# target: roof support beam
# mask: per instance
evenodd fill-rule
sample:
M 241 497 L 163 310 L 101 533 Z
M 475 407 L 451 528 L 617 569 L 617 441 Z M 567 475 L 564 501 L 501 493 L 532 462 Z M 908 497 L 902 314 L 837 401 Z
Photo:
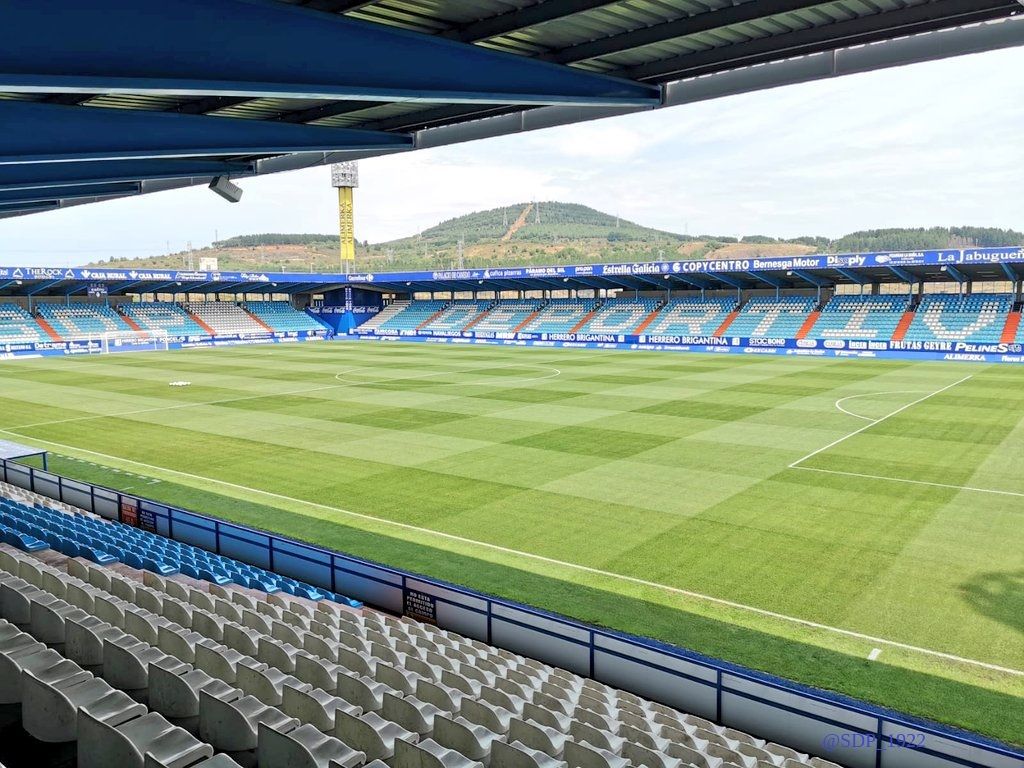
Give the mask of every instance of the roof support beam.
M 1011 265 L 1005 262 L 1001 262 L 1000 265 L 1002 269 L 1008 280 L 1015 283 L 1020 280 L 1020 276 L 1014 270 Z
M 0 5 L 0 27 L 4 32 L 4 45 L 0 47 L 0 91 L 36 93 L 88 93 L 183 94 L 218 97 L 337 99 L 515 104 L 655 104 L 660 94 L 649 86 L 426 35 L 322 13 L 272 0 L 98 0 L 70 4 L 63 0 L 34 0 Z M 37 45 L 42 34 L 48 45 Z
M 793 275 L 810 284 L 818 288 L 830 285 L 828 281 L 810 274 L 804 270 L 792 270 Z
M 853 271 L 846 268 L 837 268 L 834 270 L 852 282 L 859 285 L 865 285 L 871 282 L 863 276 Z
M 785 282 L 779 279 L 764 273 L 755 273 L 749 271 L 745 273 L 754 280 L 765 283 L 775 288 L 781 288 L 785 287 Z
M 903 282 L 913 285 L 921 281 L 922 280 L 903 268 L 889 265 L 888 269 L 894 274 Z
M 820 5 L 823 0 L 754 0 L 716 10 L 699 13 L 680 19 L 653 25 L 579 44 L 539 57 L 545 60 L 561 63 L 572 63 L 633 49 L 720 28 L 727 25 L 738 24 Z
M 937 0 L 927 3 L 829 24 L 673 57 L 621 70 L 616 73 L 627 78 L 642 80 L 662 80 L 697 76 L 722 70 L 844 47 L 856 46 L 901 36 L 1005 17 L 1020 10 L 1016 0 Z
M 959 283 L 962 284 L 969 281 L 969 278 L 959 270 L 951 265 L 944 265 L 941 269 Z
M 375 0 L 303 0 L 299 3 L 308 8 L 329 13 L 343 14 L 358 10 L 371 4 Z
M 26 293 L 27 296 L 35 296 L 63 282 L 63 279 L 55 279 L 57 280 L 46 281 L 42 282 Z
M 463 42 L 474 42 L 504 35 L 549 21 L 560 19 L 573 14 L 610 5 L 619 0 L 547 0 L 525 8 L 518 9 L 486 18 L 444 32 L 439 36 Z
M 742 280 L 731 276 L 719 273 L 715 273 L 708 276 L 734 288 L 741 289 L 748 287 Z
M 633 275 L 634 279 L 641 283 L 648 285 L 660 290 L 665 290 L 668 286 L 668 281 L 664 277 L 661 283 L 660 283 L 647 276 L 637 275 Z M 638 286 L 636 290 L 640 290 Z
M 4 216 L 11 214 L 33 213 L 51 210 L 61 207 L 59 201 L 41 201 L 39 202 L 9 203 L 5 204 L 0 204 L 0 216 Z
M 42 163 L 75 160 L 114 160 L 270 154 L 304 151 L 375 150 L 394 151 L 412 148 L 412 139 L 405 135 L 226 118 L 143 111 L 61 106 L 12 101 L 0 102 L 0 123 L 6 127 L 0 135 L 0 164 Z
M 234 177 L 254 174 L 254 164 L 192 159 L 185 160 L 162 159 L 98 162 L 72 162 L 8 165 L 0 165 L 0 190 L 27 190 L 39 188 L 90 185 L 106 185 L 118 182 L 141 181 L 156 179 L 188 179 L 211 178 L 218 175 Z
M 144 293 L 149 293 L 156 294 L 170 287 L 180 287 L 180 282 L 172 281 L 171 281 L 148 287 L 144 291 Z M 176 293 L 179 291 L 173 291 L 171 293 Z
M 0 203 L 16 203 L 50 201 L 79 198 L 94 198 L 133 195 L 141 193 L 141 184 L 136 182 L 118 182 L 120 183 L 74 186 L 44 187 L 21 190 L 0 190 Z

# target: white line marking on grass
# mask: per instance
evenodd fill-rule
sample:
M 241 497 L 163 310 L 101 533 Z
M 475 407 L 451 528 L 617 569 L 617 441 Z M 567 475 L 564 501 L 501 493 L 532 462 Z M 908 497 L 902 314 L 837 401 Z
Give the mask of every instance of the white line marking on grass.
M 896 394 L 919 394 L 921 390 L 915 390 L 911 391 L 894 391 L 854 394 L 835 400 L 834 407 L 843 413 L 857 418 L 869 421 L 874 421 L 873 418 L 856 413 L 843 408 L 841 404 L 848 400 L 866 397 Z
M 982 668 L 1024 678 L 1024 671 L 891 640 L 795 617 L 769 610 L 668 585 L 497 545 L 423 527 L 377 517 L 217 479 L 128 459 L 20 434 L 6 429 L 0 429 L 0 433 L 6 434 L 60 449 L 79 452 L 140 467 L 295 504 L 313 509 L 330 512 L 372 522 L 381 525 L 411 531 L 544 563 L 658 590 L 806 627 Z
M 845 410 L 840 405 L 844 400 L 874 395 L 907 393 L 911 394 L 916 391 L 902 391 L 867 393 L 849 396 L 836 401 L 835 406 L 841 411 L 857 418 L 866 419 L 871 422 L 822 448 L 818 449 L 790 464 L 788 468 L 819 473 L 909 484 L 1014 497 L 1024 497 L 1024 492 L 1020 492 L 903 478 L 813 467 L 800 466 L 803 462 L 865 431 L 871 427 L 915 405 L 950 389 L 972 377 L 968 375 L 962 379 L 903 406 L 881 418 L 871 419 Z
M 894 477 L 819 468 L 802 466 L 790 467 L 799 470 L 876 480 L 888 481 L 950 489 L 1016 497 L 1024 497 L 1024 492 L 1001 490 L 972 486 L 951 484 Z
M 867 657 L 869 661 L 875 661 L 879 657 L 883 650 L 877 647 L 872 649 L 872 650 Z
M 940 394 L 970 379 L 973 375 L 968 375 L 959 380 L 940 389 L 925 395 L 896 409 L 883 417 L 876 419 L 852 432 L 822 447 L 817 449 L 788 465 L 789 468 L 796 468 L 800 464 L 819 454 L 836 446 L 876 425 L 881 423 L 916 405 Z

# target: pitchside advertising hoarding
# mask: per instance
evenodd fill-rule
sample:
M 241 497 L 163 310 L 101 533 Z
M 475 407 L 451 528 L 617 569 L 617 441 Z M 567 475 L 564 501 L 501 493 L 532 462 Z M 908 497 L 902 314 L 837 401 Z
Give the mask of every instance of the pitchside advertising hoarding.
M 456 335 L 414 331 L 365 333 L 360 336 L 384 340 L 427 341 L 442 343 L 460 343 L 630 349 L 652 351 L 667 351 L 812 357 L 891 358 L 1013 363 L 1024 363 L 1024 345 L 1017 343 L 995 343 L 987 344 L 952 341 L 908 341 L 821 339 L 795 339 L 776 337 L 763 337 L 656 335 L 636 335 L 605 333 L 513 333 L 465 332 Z
M 168 349 L 179 349 L 294 342 L 324 338 L 327 334 L 327 328 L 322 331 L 300 331 L 216 336 L 168 336 Z M 0 359 L 62 355 L 98 354 L 105 351 L 103 339 L 82 339 L 62 342 L 12 342 L 0 343 Z M 154 350 L 154 337 L 141 336 L 137 338 L 126 337 L 108 340 L 108 349 L 115 351 L 129 351 Z
M 1012 247 L 934 250 L 783 257 L 758 257 L 742 259 L 663 261 L 592 265 L 528 267 L 385 273 L 334 273 L 330 274 L 206 271 L 17 267 L 0 267 L 0 280 L 63 280 L 96 283 L 119 281 L 160 281 L 177 282 L 186 287 L 188 283 L 230 283 L 263 284 L 270 288 L 280 283 L 325 284 L 361 284 L 466 280 L 508 280 L 563 277 L 677 275 L 886 267 L 951 266 L 1024 262 L 1024 247 Z

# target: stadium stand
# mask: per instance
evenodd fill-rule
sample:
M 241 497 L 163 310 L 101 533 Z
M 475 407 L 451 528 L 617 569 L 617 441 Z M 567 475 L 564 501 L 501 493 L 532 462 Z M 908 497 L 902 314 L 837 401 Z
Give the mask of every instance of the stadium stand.
M 660 311 L 656 318 L 644 329 L 643 333 L 657 335 L 663 334 L 676 335 L 711 335 L 724 322 L 726 318 L 736 307 L 736 300 L 731 298 L 702 299 L 698 298 L 685 298 L 683 299 L 671 299 Z
M 295 309 L 287 301 L 250 301 L 243 306 L 248 312 L 276 332 L 323 331 L 325 326 L 304 312 Z
M 524 332 L 535 333 L 569 333 L 591 318 L 587 317 L 601 306 L 601 301 L 594 299 L 552 299 L 537 315 L 536 317 L 520 329 Z
M 623 298 L 613 298 L 605 301 L 600 308 L 578 331 L 584 333 L 608 333 L 631 334 L 654 312 L 662 306 L 663 300 L 648 298 L 631 299 Z
M 162 330 L 173 336 L 207 336 L 207 332 L 199 325 L 180 307 L 174 303 L 154 302 L 138 302 L 119 305 L 118 310 L 131 319 L 142 329 L 150 331 Z
M 134 329 L 112 308 L 104 304 L 73 303 L 67 304 L 59 304 L 41 303 L 39 307 L 39 314 L 62 338 L 69 339 L 80 337 L 96 337 L 107 332 L 125 332 L 129 333 Z
M 413 302 L 406 300 L 397 300 L 386 306 L 379 312 L 371 317 L 365 322 L 358 327 L 358 331 L 370 332 L 378 330 L 379 328 L 406 310 Z
M 834 764 L 427 624 L 302 597 L 260 594 L 234 584 L 215 585 L 178 575 L 162 576 L 123 565 L 107 566 L 48 550 L 31 553 L 0 544 L 0 700 L 20 709 L 22 727 L 32 738 L 51 743 L 77 743 L 79 766 L 230 768 L 234 766 L 309 768 L 510 768 L 600 768 L 700 766 L 755 768 L 835 768 Z M 4 485 L 0 490 L 10 503 L 27 508 L 34 502 L 19 489 Z M 50 508 L 46 515 L 85 520 L 67 508 Z M 98 527 L 123 528 L 119 523 L 94 521 Z
M 872 339 L 889 340 L 893 335 L 908 304 L 908 297 L 904 295 L 846 295 L 832 297 L 822 310 L 820 316 L 808 334 L 808 338 L 821 339 Z
M 484 332 L 505 333 L 514 331 L 528 320 L 531 316 L 542 308 L 544 302 L 540 300 L 503 300 L 496 303 L 485 316 L 472 326 L 472 330 L 476 332 Z
M 963 341 L 975 343 L 999 343 L 1007 317 L 1013 306 L 1013 296 L 1009 294 L 972 294 L 963 296 L 955 294 L 930 294 L 923 298 L 915 313 L 914 319 L 905 336 L 907 341 Z
M 424 325 L 420 326 L 420 330 L 431 332 L 449 334 L 457 334 L 461 332 L 491 306 L 495 302 L 488 300 L 478 301 L 454 301 Z
M 408 331 L 415 330 L 428 321 L 447 306 L 449 302 L 438 300 L 426 300 L 428 301 L 396 302 L 384 310 L 361 327 L 363 330 L 375 329 L 379 331 Z M 404 305 L 392 313 L 390 311 L 399 304 Z M 390 313 L 386 318 L 380 316 Z
M 31 537 L 68 556 L 83 557 L 93 562 L 104 565 L 120 561 L 129 566 L 163 575 L 182 573 L 195 579 L 220 585 L 234 583 L 265 593 L 283 592 L 316 600 L 337 598 L 312 586 L 187 544 L 183 544 L 134 527 L 109 524 L 93 516 L 68 514 L 37 505 L 28 505 L 8 500 L 0 500 L 0 523 L 5 537 L 11 530 L 18 535 Z
M 767 336 L 785 338 L 794 338 L 808 315 L 814 308 L 816 302 L 813 298 L 797 296 L 785 296 L 776 298 L 753 298 L 744 305 L 739 314 L 727 329 L 728 336 L 759 337 Z
M 1 303 L 0 308 L 0 343 L 27 342 L 43 342 L 51 339 L 27 311 L 18 305 L 9 303 Z
M 258 321 L 239 306 L 233 303 L 216 301 L 190 302 L 182 304 L 182 308 L 191 315 L 213 330 L 216 335 L 228 335 L 260 333 L 266 333 L 269 329 Z

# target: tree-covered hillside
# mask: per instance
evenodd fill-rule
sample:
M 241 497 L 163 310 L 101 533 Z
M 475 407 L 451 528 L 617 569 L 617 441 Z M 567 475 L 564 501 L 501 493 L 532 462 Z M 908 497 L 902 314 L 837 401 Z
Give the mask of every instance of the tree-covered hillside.
M 870 230 L 852 233 L 835 240 L 820 236 L 809 235 L 788 239 L 756 234 L 739 238 L 721 235 L 687 235 L 654 229 L 579 204 L 556 202 L 524 203 L 472 213 L 446 220 L 411 237 L 380 243 L 357 242 L 356 271 L 449 269 L 455 267 L 490 267 L 500 265 L 539 265 L 675 259 L 737 258 L 831 252 L 854 252 L 1024 245 L 1024 233 L 1008 229 L 969 227 Z M 216 256 L 222 270 L 334 271 L 338 269 L 338 235 L 269 233 L 234 236 L 191 254 L 193 258 Z M 182 253 L 140 259 L 114 258 L 98 262 L 106 265 L 177 269 L 187 263 L 188 255 Z

